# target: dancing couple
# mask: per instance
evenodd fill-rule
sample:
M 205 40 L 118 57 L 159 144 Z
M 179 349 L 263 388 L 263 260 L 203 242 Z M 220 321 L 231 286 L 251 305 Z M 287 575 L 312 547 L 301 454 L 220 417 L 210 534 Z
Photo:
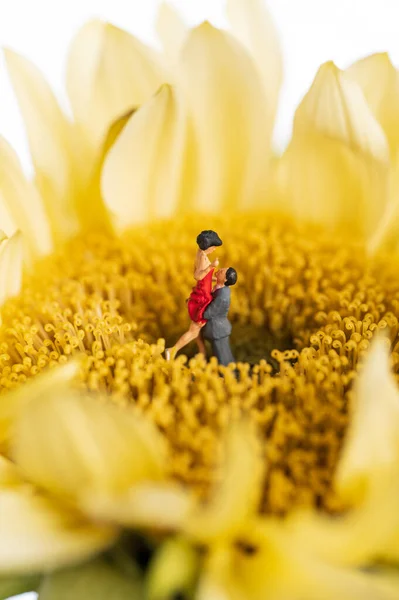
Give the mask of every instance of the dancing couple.
M 230 346 L 229 339 L 231 332 L 231 325 L 227 317 L 230 306 L 230 287 L 237 282 L 237 273 L 232 267 L 219 269 L 214 276 L 215 271 L 219 265 L 218 258 L 211 262 L 209 256 L 218 247 L 222 246 L 222 241 L 216 232 L 211 230 L 204 230 L 197 237 L 198 248 L 194 265 L 194 278 L 197 282 L 191 293 L 187 303 L 188 311 L 191 321 L 190 327 L 179 339 L 173 347 L 167 348 L 165 352 L 167 360 L 173 359 L 179 351 L 191 342 L 195 340 L 198 346 L 199 352 L 206 356 L 204 338 L 212 343 L 213 354 L 217 357 L 220 364 L 225 365 L 235 362 Z

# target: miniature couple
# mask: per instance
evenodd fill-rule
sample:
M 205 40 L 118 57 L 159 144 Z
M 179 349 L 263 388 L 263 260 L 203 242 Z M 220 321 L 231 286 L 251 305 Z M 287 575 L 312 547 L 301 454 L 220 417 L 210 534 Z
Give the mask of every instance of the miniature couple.
M 227 268 L 219 269 L 214 278 L 214 273 L 219 264 L 218 258 L 211 262 L 208 257 L 216 248 L 222 245 L 222 241 L 216 232 L 208 229 L 200 233 L 197 238 L 198 247 L 194 267 L 194 277 L 197 283 L 193 289 L 187 302 L 188 311 L 191 321 L 190 327 L 180 338 L 173 347 L 166 349 L 165 353 L 167 360 L 174 358 L 178 351 L 195 339 L 198 346 L 199 352 L 206 356 L 205 339 L 209 340 L 212 345 L 212 350 L 221 365 L 227 365 L 235 361 L 230 346 L 229 338 L 232 330 L 231 324 L 227 317 L 230 306 L 230 287 L 237 282 L 237 274 L 234 268 Z M 214 280 L 217 284 L 212 287 Z

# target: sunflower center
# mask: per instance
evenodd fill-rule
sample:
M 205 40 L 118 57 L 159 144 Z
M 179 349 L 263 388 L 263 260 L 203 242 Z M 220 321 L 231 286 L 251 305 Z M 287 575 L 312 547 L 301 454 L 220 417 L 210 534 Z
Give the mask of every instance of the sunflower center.
M 312 504 L 331 511 L 342 509 L 331 485 L 348 419 L 348 407 L 357 364 L 377 329 L 389 328 L 396 372 L 399 306 L 398 264 L 390 257 L 381 257 L 369 262 L 362 247 L 316 228 L 300 226 L 265 212 L 221 218 L 185 218 L 134 229 L 117 239 L 98 234 L 74 240 L 58 254 L 43 261 L 27 279 L 20 295 L 5 305 L 0 333 L 0 391 L 23 384 L 28 378 L 79 353 L 85 355 L 79 384 L 89 389 L 106 391 L 121 407 L 134 403 L 155 422 L 167 441 L 170 453 L 170 476 L 193 487 L 201 496 L 207 493 L 212 472 L 218 461 L 218 439 L 229 421 L 245 413 L 258 424 L 264 439 L 264 452 L 268 467 L 261 510 L 281 514 L 296 504 Z M 219 368 L 215 360 L 207 362 L 199 356 L 186 360 L 183 356 L 168 364 L 163 358 L 164 340 L 170 346 L 189 325 L 185 300 L 194 284 L 192 273 L 197 232 L 208 227 L 217 230 L 225 245 L 215 252 L 222 266 L 236 268 L 239 282 L 232 290 L 231 320 L 233 324 L 232 346 L 238 363 L 238 378 L 232 368 Z M 195 355 L 195 347 L 186 349 L 189 357 Z

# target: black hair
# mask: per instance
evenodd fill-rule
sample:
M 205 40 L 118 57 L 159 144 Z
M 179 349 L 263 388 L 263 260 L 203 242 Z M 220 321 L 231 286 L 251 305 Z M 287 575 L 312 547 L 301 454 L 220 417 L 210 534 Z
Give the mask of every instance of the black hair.
M 231 267 L 227 269 L 226 273 L 226 277 L 225 286 L 231 286 L 236 284 L 237 280 L 237 273 L 235 269 Z
M 200 249 L 204 251 L 213 246 L 222 246 L 222 241 L 216 232 L 212 230 L 203 230 L 197 237 L 197 243 Z

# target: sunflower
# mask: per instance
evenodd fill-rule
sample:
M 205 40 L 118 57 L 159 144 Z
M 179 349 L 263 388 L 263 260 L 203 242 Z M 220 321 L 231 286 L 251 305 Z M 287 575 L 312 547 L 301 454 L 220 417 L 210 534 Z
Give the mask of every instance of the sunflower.
M 234 35 L 205 23 L 190 31 L 168 6 L 161 7 L 157 26 L 166 51 L 162 56 L 115 26 L 97 21 L 86 24 L 72 42 L 67 65 L 67 89 L 73 117 L 65 116 L 43 77 L 29 61 L 7 49 L 6 60 L 26 125 L 35 171 L 34 181 L 27 180 L 11 147 L 1 140 L 0 185 L 2 232 L 0 240 L 1 313 L 0 344 L 0 504 L 0 563 L 2 596 L 39 587 L 40 597 L 98 596 L 166 598 L 177 596 L 270 599 L 398 598 L 399 582 L 395 567 L 399 550 L 398 498 L 399 442 L 399 303 L 397 221 L 398 75 L 386 55 L 372 55 L 342 72 L 332 63 L 323 64 L 295 114 L 292 140 L 281 158 L 272 153 L 271 140 L 283 72 L 278 37 L 261 1 L 228 0 L 228 9 Z M 234 330 L 232 342 L 237 363 L 225 368 L 192 353 L 167 363 L 162 352 L 184 329 L 196 234 L 207 227 L 218 231 L 224 241 L 218 259 L 239 272 L 230 315 Z

